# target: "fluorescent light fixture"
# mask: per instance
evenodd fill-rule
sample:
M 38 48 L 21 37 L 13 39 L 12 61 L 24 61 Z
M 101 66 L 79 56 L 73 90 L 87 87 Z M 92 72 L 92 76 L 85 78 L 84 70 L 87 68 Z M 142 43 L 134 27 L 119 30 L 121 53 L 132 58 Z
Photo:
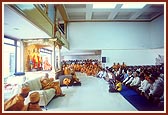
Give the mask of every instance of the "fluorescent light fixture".
M 139 2 L 135 3 L 136 2 L 132 3 L 124 3 L 121 8 L 124 9 L 141 9 L 147 4 L 143 3 L 137 3 Z
M 117 3 L 107 2 L 106 3 L 104 2 L 101 3 L 101 2 L 97 3 L 93 3 L 93 8 L 96 9 L 111 9 L 115 8 L 116 4 Z

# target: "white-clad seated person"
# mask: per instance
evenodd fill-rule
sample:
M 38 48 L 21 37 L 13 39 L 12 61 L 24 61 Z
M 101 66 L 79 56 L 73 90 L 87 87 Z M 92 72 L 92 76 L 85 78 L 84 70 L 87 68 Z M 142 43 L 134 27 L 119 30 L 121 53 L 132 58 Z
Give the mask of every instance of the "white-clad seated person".
M 125 78 L 123 82 L 121 83 L 125 85 L 126 85 L 132 82 L 133 79 L 132 70 L 129 69 L 127 72 L 128 76 L 129 77 Z
M 155 82 L 162 87 L 164 87 L 164 75 L 160 75 L 159 72 L 157 75 L 156 73 Z
M 161 85 L 156 82 L 158 81 L 155 81 L 155 78 L 153 76 L 149 78 L 149 82 L 151 85 L 149 89 L 149 93 L 144 96 L 148 97 L 146 98 L 153 102 L 156 98 L 158 99 L 159 98 L 163 95 L 164 91 L 163 87 L 161 87 Z
M 107 75 L 103 77 L 108 83 L 110 79 L 113 79 L 113 73 L 111 71 L 107 70 L 106 74 Z
M 137 88 L 139 87 L 141 80 L 140 82 L 140 77 L 139 76 L 140 72 L 139 71 L 135 71 L 133 74 L 134 77 L 132 81 L 129 86 L 136 89 Z
M 129 76 L 126 70 L 123 69 L 122 71 L 123 77 L 121 80 L 123 82 L 128 76 L 129 78 Z
M 138 91 L 141 95 L 145 95 L 144 94 L 148 89 L 149 91 L 150 85 L 151 85 L 147 79 L 147 77 L 146 79 L 143 73 L 140 77 L 141 81 L 141 84 L 139 88 L 138 86 Z
M 100 70 L 96 76 L 96 77 L 101 78 L 103 78 L 107 76 L 107 73 L 105 69 L 103 68 L 104 69 Z

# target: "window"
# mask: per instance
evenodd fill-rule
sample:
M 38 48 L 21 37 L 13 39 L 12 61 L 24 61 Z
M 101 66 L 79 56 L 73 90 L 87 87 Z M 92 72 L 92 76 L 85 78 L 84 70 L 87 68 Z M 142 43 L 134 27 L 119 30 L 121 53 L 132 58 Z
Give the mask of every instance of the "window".
M 5 45 L 6 44 L 14 45 L 14 43 L 15 45 L 14 40 L 7 38 L 5 38 L 4 41 Z
M 2 62 L 3 66 L 3 76 L 6 77 L 7 77 L 14 74 L 15 72 L 20 71 L 20 43 L 13 39 L 6 37 L 4 37 L 4 41 L 3 48 L 2 52 L 3 52 Z
M 20 46 L 20 42 L 18 40 L 17 44 L 17 48 L 16 46 L 17 50 L 16 48 L 17 54 L 17 61 L 16 65 L 17 63 L 16 67 L 16 71 L 19 72 L 21 71 L 21 60 L 20 62 L 21 58 L 21 54 L 20 49 L 21 51 Z

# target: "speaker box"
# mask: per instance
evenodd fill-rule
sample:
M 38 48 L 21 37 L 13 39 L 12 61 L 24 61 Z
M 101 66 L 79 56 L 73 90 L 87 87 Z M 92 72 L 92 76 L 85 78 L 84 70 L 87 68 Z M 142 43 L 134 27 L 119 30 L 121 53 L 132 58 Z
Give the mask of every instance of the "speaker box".
M 102 57 L 102 63 L 106 63 L 106 57 Z

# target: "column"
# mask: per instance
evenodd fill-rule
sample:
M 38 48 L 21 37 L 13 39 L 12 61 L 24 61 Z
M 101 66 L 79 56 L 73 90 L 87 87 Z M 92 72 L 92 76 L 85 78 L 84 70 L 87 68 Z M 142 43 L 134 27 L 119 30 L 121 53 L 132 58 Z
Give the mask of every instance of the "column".
M 56 73 L 54 72 L 56 72 L 55 63 L 55 56 L 56 58 L 55 51 L 55 41 L 52 46 L 52 72 Z
M 64 31 L 65 39 L 67 39 L 67 23 L 68 22 L 64 21 Z
M 58 45 L 56 46 L 57 50 L 57 55 L 58 63 L 57 61 L 59 71 L 61 68 L 61 46 Z
M 26 67 L 25 62 L 26 64 L 25 59 L 25 49 L 27 46 L 27 44 L 22 41 L 20 41 L 20 62 L 21 66 L 20 64 L 20 70 L 21 72 L 25 72 L 27 68 Z

